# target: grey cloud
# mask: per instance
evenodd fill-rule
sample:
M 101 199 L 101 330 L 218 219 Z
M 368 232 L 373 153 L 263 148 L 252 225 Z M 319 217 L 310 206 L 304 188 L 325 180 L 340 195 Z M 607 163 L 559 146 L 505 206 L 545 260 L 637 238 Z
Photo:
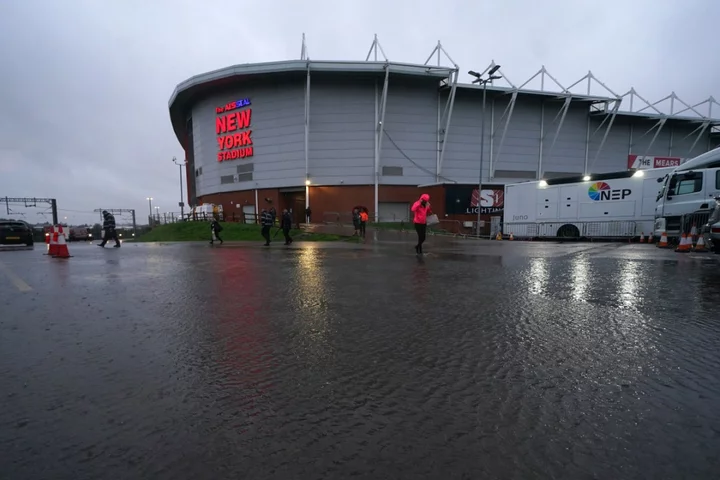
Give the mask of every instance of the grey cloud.
M 376 32 L 390 60 L 423 63 L 439 38 L 463 71 L 483 68 L 494 58 L 514 83 L 522 83 L 544 64 L 565 86 L 591 70 L 619 94 L 633 86 L 654 101 L 673 91 L 690 102 L 699 102 L 711 94 L 720 99 L 720 62 L 716 62 L 716 18 L 720 18 L 720 4 L 711 0 L 606 2 L 551 0 L 544 2 L 522 0 L 503 2 L 447 1 L 294 2 L 287 0 L 253 4 L 220 0 L 209 2 L 145 1 L 130 0 L 118 2 L 27 0 L 0 2 L 0 195 L 55 195 L 63 209 L 89 212 L 98 205 L 136 208 L 141 215 L 147 214 L 146 196 L 153 196 L 164 211 L 177 210 L 178 192 L 177 168 L 170 159 L 184 155 L 170 128 L 166 102 L 175 85 L 193 75 L 237 63 L 279 60 L 299 57 L 301 32 L 306 32 L 311 59 L 364 59 Z

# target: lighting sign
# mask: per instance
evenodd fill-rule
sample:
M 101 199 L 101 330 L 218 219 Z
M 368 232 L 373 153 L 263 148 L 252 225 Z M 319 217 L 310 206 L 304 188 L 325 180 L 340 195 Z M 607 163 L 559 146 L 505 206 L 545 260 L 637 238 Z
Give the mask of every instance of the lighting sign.
M 243 108 L 251 106 L 251 102 L 249 98 L 233 101 L 221 107 L 216 107 L 216 131 L 218 146 L 218 153 L 217 158 L 219 163 L 220 162 L 251 157 L 254 155 L 253 143 L 251 136 L 252 130 L 249 129 L 251 125 L 252 108 Z

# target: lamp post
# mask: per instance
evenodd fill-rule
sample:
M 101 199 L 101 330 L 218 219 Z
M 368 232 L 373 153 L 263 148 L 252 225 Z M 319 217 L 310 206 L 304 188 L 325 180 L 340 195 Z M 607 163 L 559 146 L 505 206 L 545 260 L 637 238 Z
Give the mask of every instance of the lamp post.
M 171 158 L 175 164 L 179 166 L 180 191 L 180 200 L 179 204 L 181 211 L 181 218 L 184 218 L 184 206 L 183 187 L 182 182 L 183 184 L 182 173 L 183 167 L 187 165 L 187 161 L 181 162 L 177 161 L 176 157 Z
M 147 197 L 146 199 L 148 200 L 149 204 L 149 217 L 150 227 L 152 227 L 152 216 L 153 218 L 152 211 L 152 202 L 153 198 L 151 197 Z
M 500 75 L 494 75 L 499 69 L 501 65 L 494 65 L 487 73 L 487 78 L 482 78 L 483 74 L 472 71 L 467 72 L 476 78 L 472 83 L 476 83 L 481 84 L 483 88 L 482 101 L 481 133 L 480 136 L 480 155 L 479 170 L 478 191 L 477 234 L 480 238 L 481 230 L 481 211 L 482 187 L 484 155 L 485 126 L 486 106 L 486 87 L 488 82 L 502 78 Z

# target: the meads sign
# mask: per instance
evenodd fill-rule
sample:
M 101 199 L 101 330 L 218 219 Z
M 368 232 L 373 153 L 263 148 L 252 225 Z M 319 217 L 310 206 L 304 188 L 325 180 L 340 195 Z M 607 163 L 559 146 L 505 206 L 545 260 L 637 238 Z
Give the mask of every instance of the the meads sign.
M 680 157 L 650 156 L 634 155 L 628 155 L 628 169 L 648 169 L 672 167 L 680 166 L 685 159 Z
M 237 100 L 215 109 L 217 115 L 215 124 L 218 146 L 218 151 L 217 158 L 219 162 L 252 157 L 254 154 L 251 125 L 252 108 L 244 108 L 252 106 L 249 98 L 245 98 Z

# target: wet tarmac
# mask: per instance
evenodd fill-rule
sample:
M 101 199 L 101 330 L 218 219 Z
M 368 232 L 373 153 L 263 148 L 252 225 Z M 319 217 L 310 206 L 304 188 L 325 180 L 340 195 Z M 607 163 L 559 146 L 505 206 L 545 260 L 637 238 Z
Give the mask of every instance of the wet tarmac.
M 483 242 L 430 238 L 422 259 L 412 253 L 412 236 L 392 234 L 365 245 L 308 243 L 264 248 L 257 244 L 126 244 L 119 250 L 71 244 L 71 260 L 44 257 L 42 249 L 0 252 L 0 476 L 9 479 L 420 479 L 692 479 L 717 478 L 720 471 L 720 254 L 679 254 L 645 245 L 569 243 Z

